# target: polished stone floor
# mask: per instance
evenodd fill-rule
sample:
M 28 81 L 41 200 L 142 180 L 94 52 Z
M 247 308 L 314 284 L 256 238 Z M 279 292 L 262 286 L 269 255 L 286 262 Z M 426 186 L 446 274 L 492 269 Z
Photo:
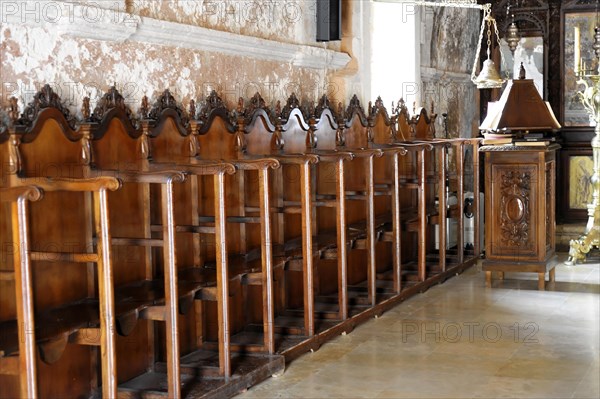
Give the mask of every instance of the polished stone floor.
M 472 267 L 463 274 L 406 301 L 382 316 L 358 327 L 351 333 L 331 341 L 313 353 L 308 353 L 290 364 L 282 376 L 271 378 L 239 395 L 238 399 L 257 398 L 595 398 L 600 398 L 600 263 L 557 267 L 555 284 L 543 292 L 537 291 L 537 275 L 507 273 L 505 281 L 494 281 L 493 288 L 487 290 L 480 266 Z

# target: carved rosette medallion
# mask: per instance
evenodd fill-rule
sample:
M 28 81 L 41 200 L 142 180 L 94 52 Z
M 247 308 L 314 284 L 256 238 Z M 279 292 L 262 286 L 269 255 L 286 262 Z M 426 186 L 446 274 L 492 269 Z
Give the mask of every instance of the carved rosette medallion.
M 529 235 L 530 227 L 530 207 L 529 200 L 531 192 L 531 174 L 528 172 L 516 171 L 512 170 L 501 173 L 500 227 L 502 244 L 511 247 L 527 248 L 531 244 Z

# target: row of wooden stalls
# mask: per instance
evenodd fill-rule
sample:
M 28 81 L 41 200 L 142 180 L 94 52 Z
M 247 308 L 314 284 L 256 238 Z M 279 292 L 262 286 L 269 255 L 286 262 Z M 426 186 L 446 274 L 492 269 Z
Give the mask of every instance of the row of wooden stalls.
M 325 95 L 316 106 L 302 106 L 293 94 L 284 105 L 268 107 L 258 94 L 229 108 L 214 92 L 197 106 L 193 101 L 185 110 L 167 90 L 151 105 L 146 97 L 135 114 L 113 86 L 91 111 L 87 97 L 77 121 L 49 86 L 45 86 L 21 114 L 11 99 L 10 122 L 0 134 L 1 187 L 0 342 L 0 397 L 228 397 L 266 378 L 282 372 L 287 362 L 376 316 L 410 296 L 423 291 L 472 265 L 480 255 L 478 196 L 473 196 L 468 212 L 474 216 L 475 237 L 465 250 L 465 191 L 480 192 L 477 155 L 478 139 L 436 139 L 433 115 L 425 110 L 411 116 L 402 101 L 389 115 L 379 98 L 365 113 L 355 95 L 346 108 L 331 106 Z

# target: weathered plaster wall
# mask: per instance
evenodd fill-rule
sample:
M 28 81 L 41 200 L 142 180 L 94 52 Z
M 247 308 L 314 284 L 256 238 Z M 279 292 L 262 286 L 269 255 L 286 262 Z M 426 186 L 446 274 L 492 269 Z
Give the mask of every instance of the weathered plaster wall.
M 2 82 L 2 96 L 0 106 L 6 107 L 11 96 L 19 97 L 21 108 L 44 83 L 50 83 L 74 112 L 79 112 L 82 97 L 90 94 L 92 106 L 114 82 L 135 111 L 144 95 L 152 99 L 167 87 L 185 104 L 191 99 L 201 99 L 215 88 L 231 105 L 240 97 L 250 98 L 258 90 L 268 102 L 285 99 L 293 92 L 306 101 L 313 101 L 326 92 L 340 102 L 347 98 L 346 82 L 360 73 L 355 67 L 348 71 L 309 65 L 304 60 L 314 56 L 312 49 L 319 51 L 328 48 L 339 50 L 341 43 L 325 44 L 315 42 L 315 0 L 305 1 L 292 0 L 265 2 L 190 0 L 79 0 L 91 22 L 87 25 L 80 19 L 75 27 L 70 26 L 69 8 L 59 1 L 54 9 L 43 2 L 36 8 L 35 1 L 27 2 L 27 8 L 22 9 L 23 2 L 14 2 L 18 8 L 3 8 L 0 18 L 0 78 Z M 279 42 L 288 45 L 299 45 L 293 58 L 299 60 L 298 64 L 269 60 L 268 56 L 240 56 L 175 45 L 164 45 L 136 40 L 135 27 L 149 22 L 155 24 L 167 21 L 271 40 L 271 44 Z M 93 21 L 99 9 L 112 10 L 104 13 L 105 20 L 115 20 L 114 35 L 126 39 L 98 40 L 78 37 L 77 31 L 100 30 Z M 110 37 L 111 31 L 97 33 Z M 174 28 L 172 24 L 165 27 L 165 31 Z M 59 16 L 61 25 L 54 24 Z
M 448 132 L 450 137 L 471 137 L 477 135 L 479 118 L 478 93 L 470 78 L 479 32 L 481 12 L 479 10 L 444 7 L 435 8 L 425 7 L 422 16 L 423 27 L 421 45 L 421 51 L 422 103 L 428 107 L 432 100 L 435 105 L 435 111 L 439 114 L 437 127 L 438 135 L 444 134 L 443 118 L 442 114 L 447 113 Z
M 130 11 L 138 15 L 209 28 L 263 38 L 298 44 L 316 44 L 314 40 L 316 36 L 316 0 L 269 0 L 265 1 L 243 0 L 171 0 L 167 1 L 145 0 L 136 0 L 131 2 Z

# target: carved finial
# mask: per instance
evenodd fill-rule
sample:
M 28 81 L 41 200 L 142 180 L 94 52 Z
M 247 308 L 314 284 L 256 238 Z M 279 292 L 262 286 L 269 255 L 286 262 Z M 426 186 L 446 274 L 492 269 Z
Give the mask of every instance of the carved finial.
M 314 109 L 314 113 L 315 117 L 319 118 L 325 109 L 329 109 L 334 113 L 334 109 L 331 109 L 331 105 L 327 95 L 323 95 L 319 100 L 317 105 Z
M 90 101 L 89 95 L 85 97 L 84 98 L 82 104 L 81 110 L 84 121 L 89 119 L 91 114 Z
M 280 100 L 278 100 L 275 107 L 275 113 L 277 116 L 281 115 L 281 104 Z
M 286 120 L 290 117 L 289 116 L 293 109 L 297 108 L 301 110 L 302 113 L 303 111 L 301 107 L 300 102 L 295 93 L 292 93 L 288 99 L 287 100 L 286 104 L 281 111 L 281 118 L 285 120 Z
M 15 124 L 19 118 L 19 112 L 18 99 L 15 97 L 11 97 L 9 100 L 9 117 L 12 123 Z
M 143 120 L 148 118 L 149 108 L 149 100 L 147 96 L 148 95 L 144 95 L 141 101 L 141 106 L 139 112 Z
M 209 118 L 210 115 L 213 111 L 221 109 L 226 110 L 226 106 L 215 90 L 212 90 L 211 92 L 205 99 L 204 105 L 200 108 L 200 118 L 205 121 Z
M 196 115 L 196 104 L 194 99 L 192 99 L 190 100 L 189 109 L 189 115 L 191 119 L 195 119 Z
M 244 110 L 244 99 L 241 97 L 240 96 L 238 100 L 237 109 L 238 115 L 242 115 Z
M 416 114 L 416 101 L 414 101 L 413 104 L 413 115 Z
M 338 110 L 337 112 L 339 116 L 342 116 L 343 114 L 343 106 L 342 102 L 339 102 L 338 105 Z
M 433 115 L 434 113 L 434 102 L 432 99 L 431 104 L 431 110 L 430 114 Z
M 350 121 L 356 113 L 364 124 L 366 121 L 365 113 L 356 94 L 351 98 L 349 105 L 346 110 L 345 116 L 346 120 Z
M 519 79 L 521 80 L 526 79 L 526 72 L 522 61 L 520 66 L 519 73 Z
M 256 112 L 261 109 L 265 111 L 267 115 L 271 116 L 271 110 L 267 107 L 266 103 L 258 91 L 257 91 L 244 108 L 243 113 L 245 119 L 245 123 L 248 124 L 251 122 Z M 243 106 L 243 101 L 240 97 L 241 103 Z

